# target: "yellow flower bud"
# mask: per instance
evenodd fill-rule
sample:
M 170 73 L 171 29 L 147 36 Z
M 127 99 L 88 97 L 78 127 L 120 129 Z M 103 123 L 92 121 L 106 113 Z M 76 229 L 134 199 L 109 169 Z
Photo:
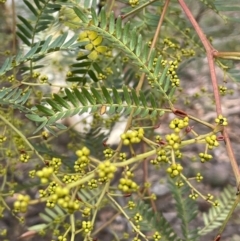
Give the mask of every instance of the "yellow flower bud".
M 89 59 L 94 61 L 95 60 L 98 58 L 98 52 L 95 50 L 91 52 L 88 56 Z
M 92 31 L 88 31 L 88 37 L 91 41 L 92 40 L 96 39 L 98 35 L 97 32 Z
M 85 47 L 85 49 L 91 51 L 93 48 L 94 47 L 93 44 L 89 43 L 91 44 L 87 44 Z
M 106 52 L 108 48 L 105 46 L 98 46 L 97 48 L 96 46 L 96 51 L 100 53 L 105 53 Z
M 102 40 L 102 36 L 98 36 L 93 42 L 92 40 L 92 44 L 95 46 L 96 46 L 100 44 L 101 44 Z

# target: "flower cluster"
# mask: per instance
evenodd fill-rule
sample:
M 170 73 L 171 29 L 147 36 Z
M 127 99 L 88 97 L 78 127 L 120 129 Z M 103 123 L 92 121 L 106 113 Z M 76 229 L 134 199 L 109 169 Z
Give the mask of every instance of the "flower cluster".
M 195 51 L 192 49 L 188 49 L 182 48 L 181 50 L 181 54 L 184 56 L 189 57 L 190 56 L 194 56 L 195 55 Z
M 170 61 L 169 64 L 170 65 L 168 71 L 167 70 L 167 75 L 171 76 L 170 77 L 171 83 L 172 81 L 172 86 L 174 86 L 179 87 L 180 85 L 180 81 L 177 75 L 176 70 L 178 67 L 178 62 L 176 61 Z
M 59 237 L 58 235 L 58 240 L 61 241 L 67 241 L 67 238 L 62 236 L 61 234 Z
M 82 227 L 85 234 L 87 234 L 92 230 L 93 226 L 91 222 L 92 221 L 82 221 Z
M 36 172 L 36 175 L 41 179 L 41 183 L 44 184 L 46 184 L 49 180 L 50 176 L 52 175 L 54 171 L 53 167 L 44 167 L 43 169 Z
M 48 79 L 48 76 L 46 75 L 41 75 L 39 78 L 40 83 L 43 84 L 43 83 L 47 83 Z
M 219 115 L 215 120 L 215 122 L 219 125 L 225 126 L 228 125 L 227 119 L 221 115 Z
M 129 131 L 125 133 L 121 134 L 121 139 L 123 140 L 123 144 L 126 145 L 134 144 L 135 143 L 140 143 L 140 142 L 142 139 L 144 135 L 144 130 L 143 128 L 139 128 L 138 130 Z
M 81 175 L 77 174 L 71 174 L 73 175 L 67 174 L 63 176 L 62 181 L 67 184 L 70 183 L 74 182 L 80 179 L 81 177 Z
M 103 151 L 105 158 L 109 158 L 112 157 L 112 156 L 114 152 L 112 149 L 108 148 Z
M 159 241 L 161 238 L 161 236 L 157 230 L 153 235 L 153 240 L 155 241 Z
M 180 188 L 180 187 L 184 186 L 184 182 L 181 180 L 180 180 L 176 182 L 175 185 Z
M 96 179 L 93 179 L 88 182 L 88 186 L 90 190 L 98 187 L 98 183 Z
M 100 181 L 104 181 L 111 180 L 114 176 L 115 171 L 116 173 L 117 168 L 108 160 L 106 161 L 105 161 L 99 164 L 97 171 L 98 175 L 100 179 Z
M 7 137 L 2 135 L 0 135 L 0 143 L 2 143 L 6 141 L 7 139 Z
M 24 195 L 20 194 L 21 195 L 18 195 L 17 199 L 14 203 L 13 205 L 14 207 L 14 212 L 26 212 L 27 210 L 28 205 L 30 200 L 30 197 L 28 195 Z
M 186 117 L 184 117 L 184 119 L 175 118 L 170 122 L 169 127 L 175 131 L 173 132 L 179 133 L 181 130 L 189 125 L 189 119 L 186 115 Z
M 20 161 L 24 163 L 27 163 L 29 161 L 30 157 L 27 153 L 22 153 L 20 156 Z
M 52 167 L 53 167 L 54 171 L 54 173 L 57 173 L 62 163 L 61 159 L 59 158 L 57 158 L 53 157 L 52 160 L 49 161 L 49 166 Z
M 209 192 L 206 197 L 206 200 L 209 201 L 209 200 L 213 200 L 214 196 L 213 198 L 213 194 L 212 196 Z
M 180 46 L 177 44 L 173 43 L 170 39 L 166 38 L 165 38 L 163 42 L 165 45 L 166 46 L 173 49 L 178 49 Z
M 131 201 L 129 201 L 128 204 L 128 208 L 131 210 L 135 208 L 136 204 L 135 202 Z
M 219 142 L 217 140 L 217 136 L 213 134 L 214 135 L 208 136 L 206 137 L 205 140 L 208 145 L 209 150 L 210 149 L 214 149 L 212 148 L 219 146 Z
M 196 178 L 197 182 L 201 182 L 203 179 L 203 175 L 202 177 L 201 173 L 197 173 Z
M 44 130 L 41 134 L 42 138 L 45 140 L 47 140 L 49 136 L 49 132 L 45 131 Z
M 225 86 L 220 85 L 219 88 L 219 90 L 220 94 L 224 96 L 225 95 L 227 91 L 227 87 Z
M 134 217 L 134 221 L 137 223 L 141 222 L 143 219 L 140 213 L 136 213 Z
M 87 207 L 85 207 L 82 212 L 83 217 L 87 217 L 90 216 L 91 212 L 91 208 Z
M 199 156 L 202 163 L 203 163 L 210 160 L 211 158 L 212 160 L 212 155 L 205 153 L 199 153 Z
M 163 149 L 158 150 L 157 153 L 157 154 L 156 158 L 150 161 L 153 165 L 156 165 L 160 163 L 168 163 L 169 159 L 167 156 L 166 150 L 162 148 Z
M 72 200 L 70 196 L 69 195 L 69 189 L 65 187 L 62 187 L 58 185 L 59 186 L 56 186 L 52 192 L 52 194 L 48 197 L 46 205 L 48 207 L 53 207 L 57 204 L 68 211 L 68 213 L 72 213 L 75 211 L 79 210 L 80 206 L 80 202 L 77 200 Z
M 165 136 L 166 139 L 169 145 L 175 150 L 179 149 L 181 140 L 179 136 L 180 135 L 178 135 L 174 133 L 170 134 L 169 134 Z
M 129 0 L 129 4 L 133 7 L 137 6 L 139 4 L 139 0 Z
M 193 193 L 189 195 L 190 198 L 194 200 L 196 200 L 198 198 L 198 194 L 197 193 Z
M 121 178 L 119 181 L 119 185 L 118 186 L 119 190 L 120 190 L 126 193 L 131 193 L 136 191 L 140 188 L 139 187 L 133 180 L 125 178 Z
M 119 159 L 122 161 L 125 161 L 127 156 L 126 153 L 122 152 L 124 153 L 120 153 L 119 155 Z
M 170 176 L 171 177 L 173 178 L 181 174 L 181 173 L 183 169 L 183 167 L 179 164 L 173 164 L 168 168 L 167 168 L 166 172 L 167 170 L 167 172 Z
M 75 162 L 74 164 L 74 168 L 76 172 L 84 172 L 85 167 L 89 164 L 89 157 L 88 157 L 90 154 L 90 150 L 86 147 L 84 147 L 80 150 L 76 151 L 76 156 L 77 154 L 78 158 Z

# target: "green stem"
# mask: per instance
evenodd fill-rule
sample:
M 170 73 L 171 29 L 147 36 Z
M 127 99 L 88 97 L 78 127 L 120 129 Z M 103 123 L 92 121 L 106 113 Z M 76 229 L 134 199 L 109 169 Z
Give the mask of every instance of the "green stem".
M 181 177 L 192 190 L 196 193 L 204 200 L 212 204 L 213 206 L 214 204 L 215 203 L 210 200 L 207 200 L 206 197 L 207 196 L 205 196 L 194 187 L 183 174 L 180 174 Z
M 122 19 L 124 19 L 139 11 L 143 9 L 154 2 L 159 1 L 157 0 L 151 0 L 147 2 L 137 7 L 136 7 L 131 11 L 126 14 L 121 16 Z
M 41 160 L 44 162 L 44 158 L 38 153 L 32 145 L 22 133 L 13 125 L 2 115 L 0 115 L 0 119 L 13 130 L 18 134 L 27 145 L 39 158 Z
M 64 237 L 66 237 L 69 232 L 71 228 L 71 226 L 69 227 L 68 228 L 65 232 L 63 236 Z M 49 223 L 49 225 L 50 225 L 50 224 Z
M 95 222 L 96 216 L 98 212 L 100 205 L 100 204 L 105 196 L 107 191 L 109 188 L 110 182 L 109 182 L 107 183 L 106 183 L 103 189 L 99 198 L 98 199 L 97 203 L 95 205 L 95 209 L 91 222 L 93 225 Z
M 214 57 L 225 58 L 229 58 L 236 57 L 238 60 L 240 56 L 240 52 L 221 52 L 215 51 L 214 53 Z
M 115 200 L 115 199 L 112 198 L 111 195 L 107 194 L 107 196 L 112 202 L 119 210 L 125 217 L 129 222 L 133 228 L 135 232 L 139 234 L 141 236 L 146 240 L 148 240 L 144 234 L 139 230 L 131 220 L 130 218 L 122 208 Z
M 60 85 L 48 83 L 36 83 L 21 81 L 20 83 L 21 85 L 34 86 L 49 86 L 54 87 L 65 88 L 69 88 L 69 86 L 65 85 Z
M 208 127 L 212 129 L 214 129 L 214 125 L 210 124 L 209 123 L 199 119 L 193 116 L 189 115 L 188 114 L 189 119 L 193 120 L 199 123 Z
M 75 239 L 75 218 L 74 214 L 71 214 L 70 216 L 71 230 L 71 241 L 74 241 Z
M 38 156 L 41 161 L 45 164 L 44 162 L 44 158 L 38 153 L 32 145 L 22 133 L 11 123 L 2 115 L 0 115 L 0 119 L 6 124 L 13 130 L 18 134 L 31 150 L 32 151 Z M 62 183 L 55 174 L 52 174 L 53 179 L 59 184 L 61 185 Z
M 221 235 L 221 234 L 224 230 L 228 222 L 232 215 L 232 214 L 236 208 L 240 201 L 240 195 L 238 194 L 236 199 L 233 205 L 232 206 L 231 210 L 229 212 L 226 219 L 224 221 L 220 229 L 219 230 L 218 234 Z
M 142 160 L 142 161 L 146 158 L 155 154 L 156 154 L 157 150 L 151 150 L 151 151 L 141 154 L 140 154 L 125 161 L 117 163 L 112 164 L 117 167 L 124 167 L 134 163 L 140 160 Z
M 95 177 L 95 172 L 92 172 L 90 173 L 86 176 L 82 178 L 75 182 L 68 184 L 66 187 L 70 189 L 78 186 L 90 180 Z

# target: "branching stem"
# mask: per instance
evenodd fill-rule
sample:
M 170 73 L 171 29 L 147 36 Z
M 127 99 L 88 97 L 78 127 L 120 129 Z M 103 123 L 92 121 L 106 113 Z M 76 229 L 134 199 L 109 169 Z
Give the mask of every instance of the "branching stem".
M 215 98 L 216 112 L 217 116 L 222 115 L 220 96 L 218 88 L 218 84 L 215 69 L 214 60 L 214 56 L 218 55 L 217 54 L 217 52 L 210 44 L 202 30 L 194 18 L 191 12 L 185 3 L 184 0 L 178 0 L 183 10 L 192 24 L 200 39 L 206 51 L 208 62 L 210 73 L 213 88 L 214 98 Z M 237 187 L 240 182 L 240 175 L 238 167 L 233 151 L 232 147 L 226 128 L 223 128 L 223 131 L 222 131 L 226 145 L 227 152 L 232 166 L 232 168 L 236 179 Z

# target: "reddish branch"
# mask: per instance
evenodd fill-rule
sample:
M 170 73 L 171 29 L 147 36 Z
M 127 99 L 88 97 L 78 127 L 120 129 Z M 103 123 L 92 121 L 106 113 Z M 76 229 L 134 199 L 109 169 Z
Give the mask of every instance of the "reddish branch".
M 220 97 L 218 88 L 218 84 L 215 69 L 214 60 L 214 56 L 217 56 L 217 52 L 212 46 L 209 42 L 202 30 L 194 18 L 191 12 L 185 3 L 184 0 L 178 0 L 183 10 L 192 24 L 200 39 L 206 51 L 208 62 L 210 73 L 213 89 L 215 101 L 216 109 L 217 116 L 221 114 L 222 114 Z M 233 151 L 229 137 L 226 128 L 223 128 L 223 131 L 222 131 L 226 145 L 227 152 L 231 163 L 234 174 L 236 179 L 237 185 L 238 186 L 240 182 L 240 175 L 238 167 Z
M 202 43 L 203 44 L 207 54 L 208 63 L 210 71 L 210 75 L 211 77 L 214 95 L 216 107 L 216 111 L 217 115 L 218 115 L 222 114 L 220 97 L 218 89 L 218 86 L 216 74 L 215 70 L 213 53 L 216 52 L 217 52 L 212 46 L 209 42 L 205 35 L 202 31 L 200 27 L 193 16 L 191 12 L 185 3 L 184 0 L 179 0 L 179 2 L 183 10 L 192 24 L 200 39 Z

